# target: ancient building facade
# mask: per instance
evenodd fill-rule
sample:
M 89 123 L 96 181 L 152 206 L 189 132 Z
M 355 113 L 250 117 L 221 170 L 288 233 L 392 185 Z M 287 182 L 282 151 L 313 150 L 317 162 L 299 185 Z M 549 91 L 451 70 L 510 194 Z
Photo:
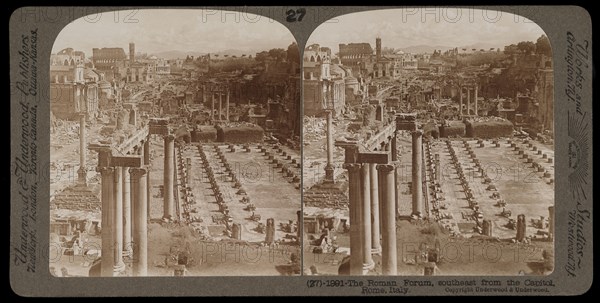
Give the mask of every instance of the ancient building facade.
M 339 59 L 343 65 L 354 66 L 359 65 L 366 59 L 373 55 L 373 49 L 369 43 L 351 43 L 347 44 L 339 44 Z
M 127 57 L 123 48 L 118 48 L 93 48 L 92 50 L 93 52 L 92 61 L 96 69 L 105 74 L 105 77 L 108 82 L 114 80 L 121 81 L 121 74 L 124 70 Z

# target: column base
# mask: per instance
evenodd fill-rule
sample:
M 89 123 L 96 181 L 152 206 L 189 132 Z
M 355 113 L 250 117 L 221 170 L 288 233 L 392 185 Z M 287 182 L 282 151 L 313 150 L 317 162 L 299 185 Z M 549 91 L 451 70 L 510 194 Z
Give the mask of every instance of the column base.
M 119 273 L 123 272 L 126 268 L 126 267 L 125 263 L 122 260 L 119 262 L 120 263 L 113 266 L 113 272 L 115 273 L 115 277 L 117 273 Z
M 414 212 L 411 214 L 411 218 L 415 219 L 419 219 L 423 218 L 423 215 L 420 213 Z
M 87 171 L 83 168 L 81 166 L 78 170 L 78 185 L 85 186 L 87 186 Z
M 368 271 L 373 269 L 375 266 L 375 264 L 373 260 L 372 259 L 370 263 L 363 263 L 362 270 L 363 268 L 363 275 L 368 273 Z
M 323 181 L 323 183 L 327 183 L 329 184 L 334 183 L 334 169 L 331 165 L 327 165 L 325 168 L 325 177 Z
M 133 257 L 133 250 L 123 250 L 122 252 L 122 256 L 125 257 Z
M 374 255 L 381 255 L 382 251 L 381 247 L 377 247 L 379 248 L 372 248 L 371 250 L 371 254 Z

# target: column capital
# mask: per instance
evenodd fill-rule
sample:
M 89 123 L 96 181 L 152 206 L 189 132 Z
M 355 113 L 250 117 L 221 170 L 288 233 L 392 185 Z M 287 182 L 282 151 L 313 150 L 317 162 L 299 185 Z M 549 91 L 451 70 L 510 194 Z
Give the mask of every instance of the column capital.
M 129 171 L 130 175 L 135 178 L 136 177 L 142 177 L 147 173 L 147 169 L 145 168 L 130 168 Z
M 107 174 L 112 174 L 114 172 L 115 168 L 113 167 L 96 167 L 96 171 L 101 173 L 102 175 Z
M 172 134 L 168 134 L 170 135 L 165 135 L 162 137 L 166 140 L 164 141 L 171 141 L 175 139 L 175 136 Z
M 396 165 L 390 164 L 378 164 L 376 168 L 378 171 L 385 172 L 390 172 L 394 170 L 395 166 Z
M 360 169 L 362 165 L 359 163 L 344 163 L 343 166 L 343 168 L 348 170 L 350 172 L 358 172 Z
M 415 129 L 417 130 L 411 131 L 412 136 L 415 137 L 421 136 L 423 135 L 423 131 L 419 129 Z

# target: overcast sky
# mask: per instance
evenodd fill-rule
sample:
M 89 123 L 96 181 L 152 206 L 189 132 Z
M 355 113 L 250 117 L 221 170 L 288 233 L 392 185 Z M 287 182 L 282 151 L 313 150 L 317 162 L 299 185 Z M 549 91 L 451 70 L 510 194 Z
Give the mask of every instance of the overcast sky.
M 375 48 L 375 37 L 382 37 L 382 46 L 398 48 L 420 45 L 459 47 L 480 43 L 496 45 L 495 47 L 502 47 L 509 44 L 526 40 L 535 42 L 544 33 L 542 29 L 531 21 L 520 16 L 498 11 L 487 11 L 475 9 L 437 8 L 419 9 L 394 9 L 355 13 L 341 16 L 320 25 L 311 35 L 307 45 L 315 43 L 330 47 L 332 51 L 337 52 L 339 43 L 362 42 L 369 42 Z
M 107 12 L 78 19 L 66 26 L 59 34 L 53 46 L 53 54 L 67 47 L 85 51 L 87 57 L 92 55 L 92 48 L 111 47 L 121 47 L 128 53 L 128 42 L 135 42 L 137 52 L 153 53 L 171 50 L 209 52 L 216 52 L 229 49 L 248 50 L 266 50 L 277 47 L 285 48 L 295 40 L 290 32 L 281 24 L 266 17 L 243 13 L 236 13 L 212 10 L 197 10 L 171 9 L 151 10 L 143 9 L 134 11 Z

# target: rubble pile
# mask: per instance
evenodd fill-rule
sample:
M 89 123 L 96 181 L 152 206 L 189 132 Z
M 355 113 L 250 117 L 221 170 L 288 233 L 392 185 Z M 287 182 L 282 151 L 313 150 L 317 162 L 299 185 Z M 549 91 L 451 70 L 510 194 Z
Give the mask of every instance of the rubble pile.
M 303 131 L 303 138 L 305 142 L 312 142 L 322 140 L 326 135 L 326 119 L 317 117 L 309 116 L 305 116 L 303 123 L 304 128 Z
M 92 190 L 87 187 L 75 186 L 71 186 L 66 188 L 62 191 L 54 196 L 54 198 L 51 202 L 51 208 L 59 209 L 80 210 L 90 210 L 92 211 L 101 209 L 101 202 L 97 195 Z

